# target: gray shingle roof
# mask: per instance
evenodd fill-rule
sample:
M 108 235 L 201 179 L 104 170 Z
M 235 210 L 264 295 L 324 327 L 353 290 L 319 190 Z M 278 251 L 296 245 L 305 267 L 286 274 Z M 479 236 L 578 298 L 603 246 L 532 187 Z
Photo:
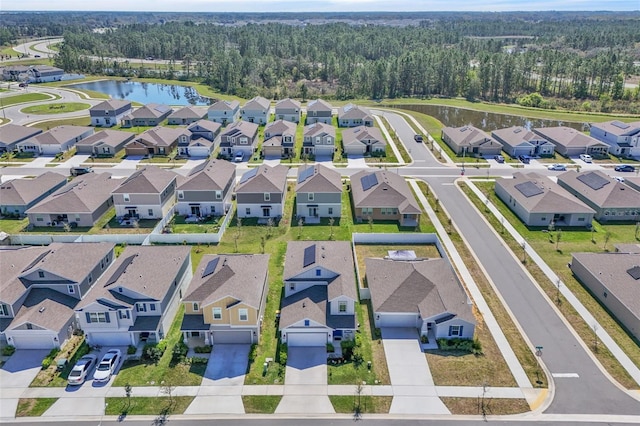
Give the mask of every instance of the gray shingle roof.
M 494 138 L 504 145 L 507 145 L 511 147 L 517 147 L 523 143 L 527 143 L 532 140 L 539 140 L 544 138 L 521 126 L 513 126 L 511 127 L 502 129 L 494 130 L 491 134 Z
M 343 144 L 346 146 L 355 143 L 365 143 L 362 141 L 369 140 L 374 140 L 378 143 L 385 145 L 387 145 L 387 142 L 382 133 L 379 129 L 374 127 L 358 126 L 358 127 L 343 130 L 342 135 Z
M 336 131 L 334 126 L 319 122 L 318 123 L 310 124 L 304 127 L 304 134 L 303 132 L 304 137 L 314 137 L 318 135 L 326 134 L 330 136 L 335 140 L 336 135 Z
M 354 204 L 356 208 L 368 207 L 375 208 L 398 208 L 402 214 L 421 213 L 421 210 L 407 183 L 404 178 L 390 171 L 380 170 L 373 172 L 369 172 L 364 170 L 351 176 L 351 188 Z M 366 176 L 374 173 L 378 183 L 365 191 L 362 184 L 362 177 Z
M 461 147 L 486 146 L 502 146 L 485 132 L 471 125 L 466 126 L 458 127 L 445 127 L 442 131 L 456 146 Z
M 349 119 L 360 119 L 365 120 L 366 118 L 371 119 L 372 115 L 368 109 L 364 107 L 352 104 L 347 104 L 338 109 L 338 116 L 340 120 Z
M 302 182 L 301 183 L 299 178 L 296 188 L 296 193 L 304 192 L 317 193 L 342 193 L 342 182 L 340 173 L 327 167 L 317 164 L 312 165 L 298 167 L 298 177 L 308 168 L 313 168 L 313 174 Z
M 296 135 L 296 124 L 288 121 L 282 120 L 276 120 L 276 121 L 268 123 L 265 127 L 264 131 L 265 135 L 270 135 L 271 137 L 275 136 L 288 135 Z
M 139 119 L 158 118 L 163 116 L 169 112 L 173 111 L 173 109 L 167 105 L 160 104 L 154 103 L 149 103 L 142 107 L 138 108 L 129 114 L 128 118 Z
M 61 184 L 67 180 L 66 176 L 52 172 L 47 172 L 34 178 L 16 179 L 0 184 L 0 206 L 11 206 L 28 205 L 50 190 Z
M 172 128 L 160 126 L 147 130 L 134 139 L 134 141 L 143 141 L 150 145 L 167 147 L 171 145 L 183 134 L 188 134 L 186 128 L 183 127 L 179 128 Z
M 90 108 L 90 110 L 99 111 L 116 110 L 122 107 L 127 105 L 131 108 L 131 102 L 126 100 L 118 100 L 110 99 L 102 102 Z
M 558 183 L 571 188 L 578 193 L 584 198 L 590 201 L 600 208 L 625 208 L 640 209 L 640 193 L 630 187 L 611 178 L 600 170 L 586 171 L 577 173 L 574 169 L 558 175 Z M 604 185 L 599 189 L 593 189 L 580 179 L 591 176 L 605 180 L 610 183 Z
M 53 128 L 43 133 L 34 136 L 33 140 L 42 145 L 56 145 L 65 143 L 80 136 L 88 131 L 93 131 L 93 127 L 84 126 L 62 125 Z
M 237 100 L 225 101 L 221 100 L 221 101 L 216 102 L 212 105 L 209 107 L 209 111 L 232 111 L 238 109 L 240 104 Z
M 187 130 L 191 131 L 197 126 L 212 132 L 215 133 L 221 128 L 221 124 L 216 122 L 211 121 L 204 119 L 196 121 L 187 127 Z
M 43 288 L 33 288 L 29 293 L 15 317 L 7 329 L 14 328 L 26 323 L 29 323 L 47 330 L 58 332 L 62 331 L 62 329 L 74 315 L 74 307 L 78 304 L 79 300 L 54 290 Z
M 207 111 L 205 108 L 189 106 L 186 106 L 175 111 L 169 115 L 169 119 L 175 118 L 194 119 L 201 119 L 207 116 Z
M 23 140 L 27 139 L 36 135 L 42 133 L 42 130 L 37 128 L 17 125 L 10 123 L 0 127 L 0 144 L 6 145 L 10 145 Z
M 257 134 L 258 130 L 258 124 L 245 121 L 238 121 L 228 125 L 225 129 L 220 135 L 223 136 L 238 133 L 242 134 L 251 139 Z
M 243 109 L 248 110 L 268 110 L 270 107 L 270 101 L 265 98 L 259 96 L 252 99 L 246 103 L 243 107 Z
M 103 144 L 112 147 L 116 147 L 132 140 L 135 138 L 135 134 L 128 132 L 106 129 L 98 132 L 76 143 L 77 146 L 88 146 L 101 145 Z
M 325 101 L 321 99 L 315 99 L 317 100 L 310 101 L 307 106 L 307 111 L 332 111 L 332 105 Z
M 301 106 L 300 102 L 290 98 L 286 98 L 281 100 L 280 100 L 276 103 L 275 108 L 276 111 L 280 109 L 296 109 L 300 110 Z
M 614 120 L 612 121 L 603 122 L 597 123 L 591 123 L 591 127 L 595 127 L 599 128 L 608 133 L 618 136 L 623 136 L 632 135 L 640 133 L 640 121 L 633 122 L 627 123 L 623 123 L 618 120 Z
M 562 126 L 557 127 L 538 128 L 532 130 L 534 132 L 555 144 L 567 147 L 575 147 L 608 146 L 608 145 L 593 138 L 575 129 Z
M 177 176 L 174 172 L 155 166 L 146 166 L 133 174 L 122 182 L 112 193 L 141 194 L 156 194 L 160 193 L 175 180 Z
M 212 159 L 195 168 L 190 172 L 185 181 L 178 186 L 177 190 L 198 191 L 198 190 L 205 191 L 223 190 L 228 182 L 235 177 L 236 171 L 235 165 L 225 160 L 216 160 Z
M 280 194 L 286 190 L 288 167 L 281 165 L 273 167 L 263 164 L 258 167 L 258 170 L 254 177 L 250 178 L 243 183 L 238 184 L 236 188 L 236 193 L 262 193 L 266 192 L 273 193 L 279 192 Z

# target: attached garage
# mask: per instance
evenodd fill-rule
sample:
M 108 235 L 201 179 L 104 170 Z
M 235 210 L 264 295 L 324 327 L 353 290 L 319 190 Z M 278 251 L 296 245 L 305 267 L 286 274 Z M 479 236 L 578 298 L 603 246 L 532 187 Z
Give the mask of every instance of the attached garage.
M 90 332 L 87 337 L 88 342 L 92 345 L 111 346 L 126 346 L 131 344 L 131 339 L 128 332 L 106 332 L 102 333 L 94 332 Z
M 13 345 L 18 349 L 52 349 L 60 345 L 54 341 L 55 334 L 35 334 L 31 333 L 27 334 L 8 334 L 7 337 L 11 339 Z
M 304 332 L 300 333 L 290 332 L 287 335 L 287 346 L 325 346 L 327 343 L 327 332 Z
M 248 330 L 225 330 L 223 331 L 213 331 L 213 344 L 252 344 L 252 332 Z
M 380 328 L 383 327 L 418 327 L 418 318 L 417 314 L 413 313 L 402 313 L 386 314 L 380 313 L 376 315 L 376 327 Z

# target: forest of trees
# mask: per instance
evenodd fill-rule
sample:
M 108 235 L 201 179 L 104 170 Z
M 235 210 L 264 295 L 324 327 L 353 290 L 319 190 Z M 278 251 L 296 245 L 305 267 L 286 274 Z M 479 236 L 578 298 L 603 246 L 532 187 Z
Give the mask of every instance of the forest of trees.
M 638 87 L 624 88 L 629 77 L 640 74 L 640 14 L 584 13 L 574 15 L 546 13 L 467 14 L 463 13 L 429 14 L 412 18 L 409 25 L 388 25 L 339 22 L 317 24 L 268 22 L 233 25 L 191 20 L 159 21 L 150 19 L 114 26 L 103 32 L 94 32 L 86 25 L 64 25 L 64 42 L 55 63 L 66 70 L 86 73 L 146 76 L 155 70 L 133 71 L 129 64 L 109 60 L 115 57 L 142 58 L 151 57 L 181 62 L 158 71 L 162 77 L 201 81 L 221 92 L 247 98 L 260 94 L 270 97 L 298 96 L 302 93 L 340 99 L 454 96 L 551 108 L 569 103 L 590 110 L 640 112 Z M 265 15 L 273 22 L 274 15 Z

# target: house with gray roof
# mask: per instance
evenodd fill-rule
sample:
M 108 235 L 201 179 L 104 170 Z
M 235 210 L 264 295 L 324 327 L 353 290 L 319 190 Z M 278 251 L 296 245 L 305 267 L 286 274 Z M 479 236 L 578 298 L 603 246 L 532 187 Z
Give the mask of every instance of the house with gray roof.
M 112 207 L 113 203 L 111 193 L 120 183 L 120 179 L 112 179 L 110 173 L 90 173 L 75 178 L 64 186 L 25 211 L 31 226 L 36 227 L 46 227 L 50 226 L 57 227 L 69 226 L 73 228 L 78 227 L 92 227 L 98 219 Z
M 251 123 L 255 123 L 259 125 L 264 125 L 269 121 L 270 101 L 265 98 L 259 96 L 250 100 L 241 108 L 240 112 L 241 120 Z
M 353 254 L 351 244 L 344 241 L 290 241 L 287 245 L 283 275 L 284 283 L 284 296 L 281 302 L 281 315 L 279 321 L 280 340 L 290 346 L 324 346 L 328 343 L 337 344 L 342 340 L 354 340 L 357 324 L 355 306 L 357 296 Z
M 223 216 L 231 207 L 231 198 L 236 177 L 236 168 L 234 164 L 224 160 L 211 159 L 192 169 L 186 177 L 177 187 L 177 203 L 176 207 L 178 215 L 200 217 L 213 216 Z
M 92 345 L 115 346 L 137 345 L 142 342 L 158 342 L 168 334 L 172 322 L 177 314 L 181 298 L 184 294 L 192 276 L 191 253 L 190 247 L 179 246 L 127 246 L 109 269 L 76 307 L 75 311 L 79 326 L 84 332 L 88 343 Z
M 151 126 L 158 126 L 173 113 L 173 108 L 167 105 L 154 103 L 150 103 L 142 107 L 136 109 L 122 118 L 122 127 Z
M 328 156 L 332 158 L 336 148 L 336 130 L 333 125 L 320 122 L 306 125 L 303 131 L 303 144 L 302 153 L 308 155 L 312 155 L 316 157 L 321 156 Z
M 609 152 L 616 156 L 625 157 L 640 157 L 640 121 L 625 123 L 618 120 L 614 120 L 600 123 L 591 123 L 590 128 L 590 136 L 610 146 Z
M 635 248 L 628 245 L 620 251 L 607 253 L 573 253 L 570 268 L 574 275 L 598 300 L 629 332 L 635 339 L 640 339 L 640 246 L 636 244 Z
M 23 216 L 26 210 L 30 208 L 57 190 L 64 186 L 67 182 L 66 176 L 53 172 L 45 172 L 44 174 L 31 178 L 14 179 L 0 184 L 0 211 L 3 216 Z
M 299 123 L 301 119 L 301 106 L 300 102 L 290 98 L 286 98 L 278 101 L 275 106 L 275 114 L 276 120 L 282 120 L 295 123 Z
M 125 145 L 125 151 L 127 156 L 168 156 L 177 148 L 178 144 L 188 142 L 190 138 L 190 134 L 186 128 L 173 128 L 158 126 L 147 130 L 137 136 Z
M 0 340 L 21 349 L 49 349 L 61 347 L 78 327 L 74 313 L 74 308 L 86 295 L 105 271 L 109 268 L 115 257 L 113 243 L 52 243 L 47 246 L 15 247 L 0 250 L 0 262 L 3 272 L 0 276 Z
M 341 127 L 355 127 L 360 126 L 373 127 L 374 123 L 374 118 L 368 108 L 349 103 L 349 104 L 343 106 L 338 109 L 338 125 Z
M 61 81 L 64 74 L 64 70 L 60 68 L 48 65 L 32 65 L 27 72 L 28 76 L 27 82 L 32 83 L 41 83 L 50 82 Z
M 421 213 L 421 209 L 406 181 L 402 176 L 387 170 L 379 170 L 372 172 L 364 170 L 353 175 L 350 180 L 351 192 L 354 208 L 354 216 L 358 222 L 371 220 L 397 220 L 401 226 L 418 226 Z
M 454 151 L 457 156 L 470 156 L 487 157 L 500 154 L 502 150 L 502 145 L 495 140 L 485 132 L 471 125 L 459 127 L 446 127 L 442 129 L 442 140 Z
M 503 146 L 503 150 L 510 156 L 514 158 L 524 155 L 535 157 L 550 157 L 554 155 L 555 149 L 555 145 L 531 131 L 521 126 L 512 126 L 512 127 L 496 130 L 491 133 L 491 136 Z
M 120 100 L 108 99 L 90 108 L 89 112 L 91 120 L 91 125 L 97 127 L 112 127 L 117 125 L 122 121 L 123 117 L 132 112 L 132 102 L 125 100 Z
M 533 132 L 549 141 L 555 145 L 555 151 L 566 157 L 578 156 L 581 154 L 587 154 L 596 157 L 600 157 L 608 155 L 609 149 L 609 145 L 570 127 L 561 126 L 557 127 L 535 128 Z
M 419 330 L 420 335 L 427 336 L 430 342 L 442 338 L 447 339 L 454 338 L 473 339 L 476 321 L 473 314 L 471 301 L 448 261 L 441 258 L 405 260 L 394 260 L 390 257 L 385 259 L 377 258 L 365 258 L 367 284 L 370 291 L 374 321 L 376 328 L 408 327 Z
M 625 177 L 624 179 L 624 183 L 629 186 L 633 189 L 637 191 L 640 191 L 640 176 L 632 176 L 630 177 Z
M 10 123 L 0 127 L 0 153 L 15 151 L 18 143 L 31 138 L 43 132 L 42 130 L 34 127 L 29 127 Z
M 94 130 L 93 127 L 68 125 L 60 125 L 16 144 L 17 148 L 20 152 L 32 153 L 36 155 L 56 155 L 68 151 L 74 147 L 76 143 L 93 134 Z
M 379 128 L 374 127 L 358 126 L 358 127 L 343 130 L 342 135 L 343 152 L 349 155 L 370 155 L 376 153 L 385 153 L 387 142 Z
M 186 106 L 175 111 L 170 114 L 167 118 L 167 123 L 170 125 L 188 125 L 200 120 L 207 118 L 208 113 L 206 108 L 193 106 Z
M 262 147 L 262 152 L 263 156 L 288 157 L 293 157 L 295 153 L 296 133 L 297 125 L 293 122 L 280 119 L 269 123 L 264 127 L 264 141 Z
M 188 139 L 180 138 L 178 144 L 178 154 L 182 156 L 207 158 L 212 153 L 215 147 L 215 141 L 220 132 L 221 124 L 207 120 L 198 120 L 187 127 L 187 130 L 190 134 Z
M 246 121 L 238 121 L 228 125 L 220 135 L 220 151 L 222 155 L 230 158 L 234 156 L 241 151 L 246 157 L 250 157 L 257 150 L 258 140 L 258 124 L 253 123 Z
M 160 219 L 166 216 L 175 204 L 175 195 L 177 184 L 177 173 L 155 166 L 146 166 L 125 179 L 119 186 L 112 191 L 113 201 L 116 212 L 116 217 L 121 218 L 150 219 Z
M 581 226 L 590 227 L 595 214 L 595 211 L 549 178 L 540 174 L 516 172 L 511 179 L 497 179 L 495 186 L 495 193 L 520 219 L 526 226 L 533 226 L 546 227 L 552 224 L 557 227 L 568 227 Z
M 186 343 L 191 346 L 230 344 L 253 344 L 259 342 L 268 291 L 268 275 L 269 255 L 260 254 L 204 255 L 195 272 L 183 299 L 185 313 L 181 327 Z
M 236 100 L 220 100 L 211 105 L 208 110 L 208 120 L 219 123 L 223 126 L 225 126 L 238 120 L 240 113 L 240 103 Z
M 574 169 L 558 175 L 558 184 L 590 207 L 596 212 L 595 219 L 602 223 L 626 221 L 637 221 L 640 216 L 640 192 L 610 177 L 599 170 L 588 171 L 577 173 Z
M 333 109 L 332 105 L 325 101 L 321 99 L 317 99 L 308 102 L 306 110 L 307 111 L 306 120 L 306 124 L 308 125 L 317 123 L 332 124 L 332 119 Z
M 251 169 L 243 174 L 236 188 L 236 196 L 237 214 L 239 218 L 254 217 L 264 220 L 271 218 L 279 218 L 283 215 L 287 186 L 287 178 L 288 168 L 282 165 L 272 167 L 262 163 L 259 167 Z
M 107 129 L 108 130 L 101 130 L 86 138 L 76 143 L 76 149 L 78 154 L 87 154 L 96 157 L 112 157 L 114 156 L 124 149 L 125 145 L 133 140 L 136 136 L 134 133 Z
M 337 218 L 341 217 L 342 196 L 342 182 L 340 173 L 327 167 L 317 164 L 312 164 L 298 167 L 298 171 L 296 189 L 296 213 L 298 218 L 302 218 L 305 223 L 320 223 L 320 218 Z

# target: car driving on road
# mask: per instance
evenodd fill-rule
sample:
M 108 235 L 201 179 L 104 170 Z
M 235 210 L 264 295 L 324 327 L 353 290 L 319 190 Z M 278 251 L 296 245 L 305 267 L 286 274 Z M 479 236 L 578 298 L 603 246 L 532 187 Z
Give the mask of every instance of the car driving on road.
M 121 357 L 121 351 L 117 349 L 110 349 L 103 357 L 95 371 L 94 376 L 94 381 L 101 382 L 107 382 L 111 377 L 118 365 Z
M 90 371 L 95 367 L 97 360 L 97 356 L 92 354 L 88 354 L 83 356 L 78 360 L 69 374 L 68 379 L 68 385 L 79 385 L 83 384 L 88 376 Z
M 559 164 L 553 164 L 548 167 L 548 170 L 553 171 L 566 171 L 567 169 L 565 165 Z
M 417 142 L 422 143 L 423 141 L 423 136 L 419 134 L 415 134 L 417 135 L 414 135 L 414 140 Z
M 630 165 L 620 165 L 615 167 L 615 171 L 620 172 L 633 172 L 635 171 L 635 167 Z

